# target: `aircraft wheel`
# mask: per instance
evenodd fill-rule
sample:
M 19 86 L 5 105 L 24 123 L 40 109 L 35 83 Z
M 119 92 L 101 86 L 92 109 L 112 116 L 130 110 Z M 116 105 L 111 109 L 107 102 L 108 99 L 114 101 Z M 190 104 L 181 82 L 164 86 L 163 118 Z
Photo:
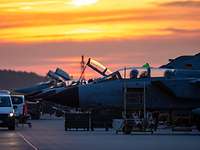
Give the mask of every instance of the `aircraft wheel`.
M 126 124 L 123 128 L 123 133 L 127 135 L 130 134 L 131 134 L 132 130 L 132 127 L 127 124 L 127 126 Z
M 8 126 L 8 130 L 14 131 L 15 129 L 15 124 L 12 124 Z
M 200 125 L 197 125 L 197 130 L 200 131 Z

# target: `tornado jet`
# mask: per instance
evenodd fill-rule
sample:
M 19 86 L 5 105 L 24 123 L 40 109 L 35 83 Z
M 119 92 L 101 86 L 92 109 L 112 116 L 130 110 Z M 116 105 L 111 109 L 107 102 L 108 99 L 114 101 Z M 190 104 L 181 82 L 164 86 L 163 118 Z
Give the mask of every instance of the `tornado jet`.
M 138 107 L 143 104 L 144 94 L 147 102 L 147 107 L 154 109 L 169 109 L 174 108 L 178 109 L 193 108 L 200 107 L 200 71 L 196 66 L 200 64 L 200 55 L 196 55 L 191 58 L 190 69 L 186 69 L 190 64 L 181 64 L 185 67 L 176 69 L 175 65 L 173 69 L 170 67 L 163 67 L 157 68 L 131 67 L 123 68 L 116 71 L 112 72 L 107 68 L 93 60 L 89 59 L 88 63 L 86 65 L 92 68 L 102 76 L 101 78 L 90 80 L 86 83 L 82 83 L 81 78 L 76 84 L 67 86 L 64 90 L 56 94 L 49 97 L 44 97 L 44 99 L 65 105 L 73 107 L 118 107 L 122 106 L 124 99 L 124 88 L 128 89 L 127 90 L 127 101 L 129 107 Z M 192 62 L 193 59 L 198 61 Z M 91 64 L 95 62 L 95 66 Z M 175 63 L 176 59 L 172 62 Z M 194 64 L 195 68 L 192 67 Z
M 26 99 L 30 100 L 34 100 L 39 98 L 40 97 L 47 97 L 45 96 L 55 94 L 62 91 L 67 85 L 67 81 L 71 80 L 71 79 L 70 75 L 61 69 L 59 68 L 58 67 L 55 71 L 51 71 L 51 69 L 47 74 L 46 79 L 47 81 L 42 82 L 32 86 L 14 90 L 15 94 L 16 93 L 24 94 L 26 98 Z
M 172 114 L 178 114 L 183 116 L 192 116 L 193 113 L 199 114 L 200 106 L 200 53 L 193 56 L 182 56 L 174 59 L 170 59 L 169 63 L 158 68 L 153 68 L 147 63 L 141 67 L 127 67 L 115 71 L 111 71 L 106 67 L 90 57 L 84 68 L 89 67 L 98 73 L 102 77 L 95 79 L 91 79 L 85 82 L 82 77 L 82 73 L 78 81 L 66 86 L 52 86 L 52 87 L 43 89 L 40 93 L 36 93 L 32 98 L 39 99 L 73 108 L 94 109 L 117 109 L 121 111 L 125 108 L 130 111 L 142 111 L 144 108 L 148 111 L 154 111 L 165 112 L 168 116 L 168 120 L 171 120 L 172 116 L 178 116 Z M 60 77 L 53 77 L 58 81 Z M 200 128 L 200 121 L 198 121 L 199 130 Z

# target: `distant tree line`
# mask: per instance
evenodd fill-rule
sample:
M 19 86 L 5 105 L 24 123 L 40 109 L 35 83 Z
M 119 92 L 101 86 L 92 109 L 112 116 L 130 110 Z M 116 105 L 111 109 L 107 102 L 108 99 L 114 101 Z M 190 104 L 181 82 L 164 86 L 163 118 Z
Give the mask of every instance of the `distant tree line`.
M 46 78 L 42 76 L 35 74 L 37 73 L 29 72 L 16 71 L 10 70 L 0 70 L 0 89 L 3 90 L 11 90 L 19 88 L 27 87 L 37 83 L 39 82 L 46 81 Z

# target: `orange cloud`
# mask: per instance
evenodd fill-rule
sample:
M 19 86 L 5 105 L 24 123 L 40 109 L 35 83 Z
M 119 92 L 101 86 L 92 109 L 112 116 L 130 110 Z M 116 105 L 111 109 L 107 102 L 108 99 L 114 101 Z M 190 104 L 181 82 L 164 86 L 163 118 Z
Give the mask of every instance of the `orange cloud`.
M 194 7 L 199 8 L 200 6 L 200 1 L 196 0 L 195 1 L 193 0 L 185 0 L 183 1 L 173 1 L 159 4 L 161 5 L 159 6 L 170 7 Z
M 169 28 L 183 28 L 188 30 L 192 30 L 199 27 L 200 23 L 197 21 L 200 19 L 200 15 L 195 15 L 200 13 L 200 9 L 186 8 L 185 9 L 179 8 L 173 8 L 153 7 L 148 8 L 134 9 L 130 9 L 116 10 L 118 9 L 101 11 L 97 9 L 97 10 L 72 11 L 66 12 L 26 12 L 28 13 L 20 12 L 13 13 L 9 12 L 0 12 L 0 18 L 2 18 L 0 24 L 0 38 L 2 41 L 13 42 L 29 42 L 62 41 L 90 41 L 97 40 L 120 39 L 140 38 L 142 37 L 159 35 L 157 36 L 166 35 L 171 35 L 170 33 L 162 29 Z

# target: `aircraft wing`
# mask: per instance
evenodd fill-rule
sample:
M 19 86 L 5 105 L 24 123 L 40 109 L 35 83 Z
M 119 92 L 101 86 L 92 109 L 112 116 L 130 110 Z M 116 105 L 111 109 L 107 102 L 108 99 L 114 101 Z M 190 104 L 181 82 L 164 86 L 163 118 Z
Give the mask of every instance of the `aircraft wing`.
M 190 82 L 190 83 L 200 86 L 200 79 L 195 79 Z
M 52 96 L 61 92 L 65 90 L 67 88 L 65 87 L 60 87 L 58 88 L 52 88 L 43 90 L 42 92 L 37 94 L 38 95 L 34 95 L 34 98 L 37 99 L 44 98 L 45 97 L 46 98 Z
M 29 94 L 36 93 L 42 91 L 44 89 L 50 88 L 49 87 L 53 84 L 50 82 L 44 82 L 42 83 L 41 83 L 34 85 L 30 87 L 18 89 L 14 90 L 14 92 L 24 94 L 24 95 Z

